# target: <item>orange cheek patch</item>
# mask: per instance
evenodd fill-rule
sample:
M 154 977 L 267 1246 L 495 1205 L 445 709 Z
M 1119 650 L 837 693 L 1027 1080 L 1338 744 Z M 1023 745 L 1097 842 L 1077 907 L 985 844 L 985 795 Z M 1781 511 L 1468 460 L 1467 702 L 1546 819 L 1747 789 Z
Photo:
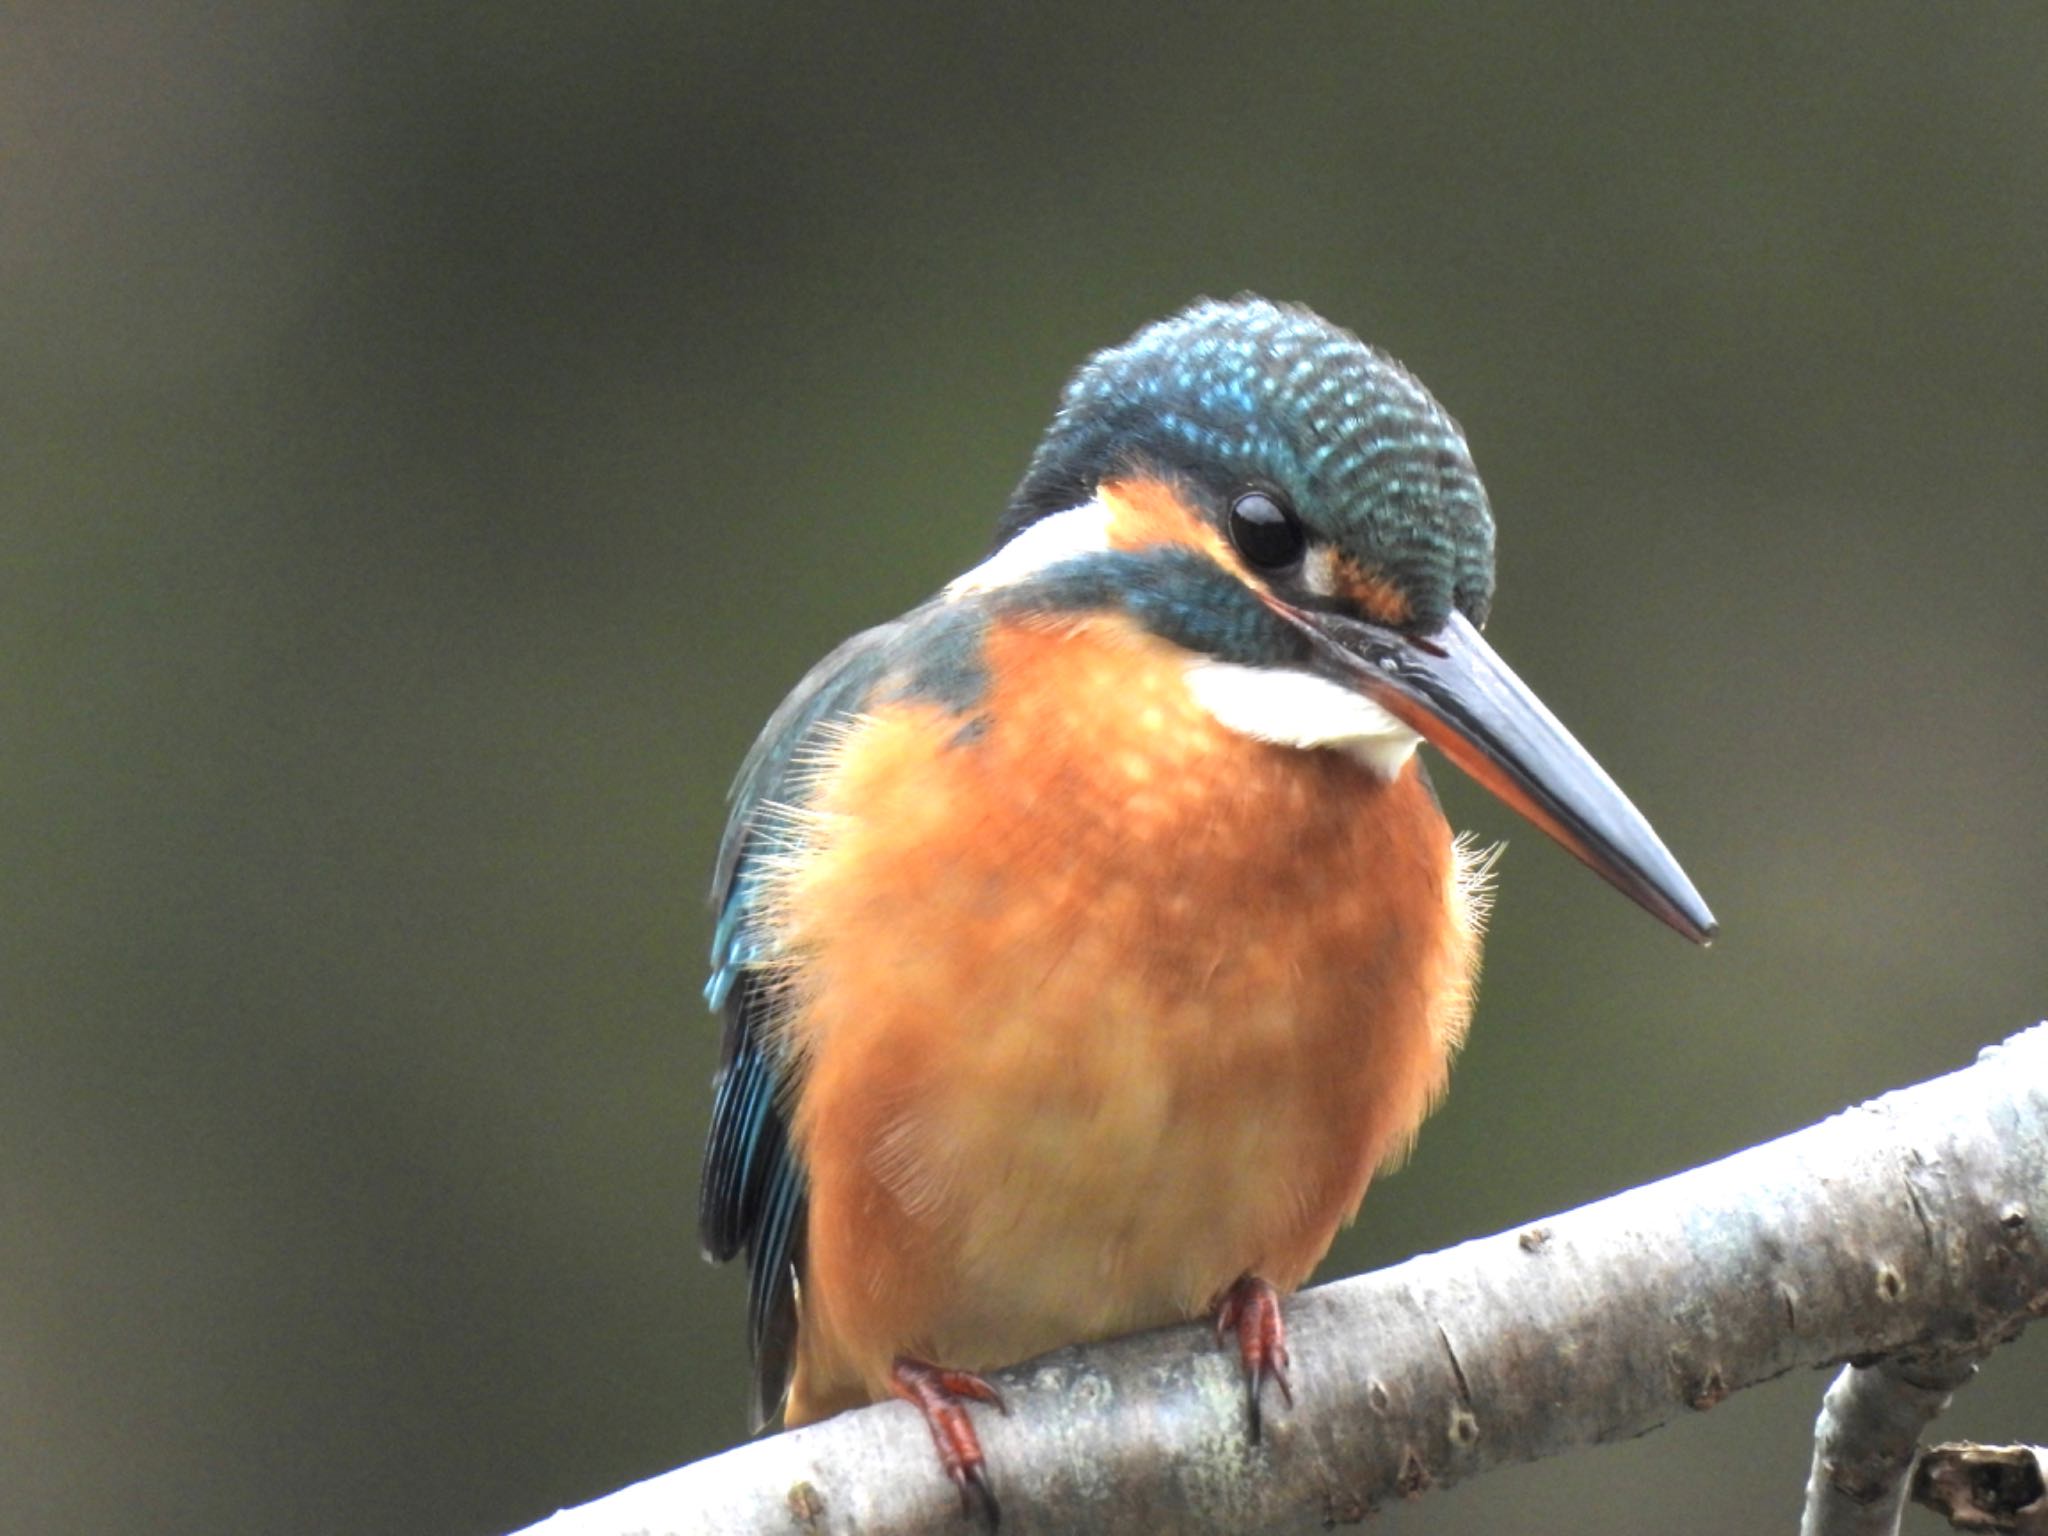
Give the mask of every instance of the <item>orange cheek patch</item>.
M 1333 562 L 1335 594 L 1353 604 L 1367 617 L 1375 622 L 1392 627 L 1405 624 L 1413 615 L 1406 595 L 1378 570 L 1363 566 L 1348 556 L 1337 556 Z
M 1104 481 L 1098 493 L 1110 512 L 1108 535 L 1111 546 L 1122 551 L 1165 545 L 1199 548 L 1219 563 L 1241 575 L 1246 575 L 1233 549 L 1197 511 L 1186 504 L 1170 485 L 1156 479 Z

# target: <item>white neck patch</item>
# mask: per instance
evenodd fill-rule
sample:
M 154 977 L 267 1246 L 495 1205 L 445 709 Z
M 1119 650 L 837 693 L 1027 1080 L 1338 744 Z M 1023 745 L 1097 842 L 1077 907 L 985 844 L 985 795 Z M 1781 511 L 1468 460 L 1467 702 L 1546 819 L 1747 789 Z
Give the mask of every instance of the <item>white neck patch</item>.
M 1015 585 L 1064 560 L 1086 554 L 1110 550 L 1111 510 L 1099 499 L 1041 519 L 1021 531 L 980 564 L 953 580 L 944 591 L 949 599 Z
M 1329 748 L 1345 752 L 1385 780 L 1393 780 L 1415 751 L 1421 737 L 1375 702 L 1334 682 L 1289 668 L 1259 667 L 1197 659 L 1185 668 L 1186 684 L 1198 703 L 1226 728 L 1267 743 L 1300 748 Z

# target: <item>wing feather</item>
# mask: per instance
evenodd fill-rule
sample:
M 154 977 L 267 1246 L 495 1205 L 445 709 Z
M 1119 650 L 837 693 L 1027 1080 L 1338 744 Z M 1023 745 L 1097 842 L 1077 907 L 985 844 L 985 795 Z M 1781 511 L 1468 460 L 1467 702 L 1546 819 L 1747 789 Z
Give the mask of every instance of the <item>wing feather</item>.
M 857 635 L 813 670 L 770 719 L 737 776 L 713 888 L 716 923 L 705 999 L 724 1016 L 722 1049 L 700 1193 L 699 1232 L 707 1257 L 722 1263 L 745 1251 L 749 1270 L 748 1339 L 754 1362 L 752 1420 L 757 1430 L 775 1415 L 786 1392 L 794 1355 L 807 1185 L 800 1157 L 788 1134 L 788 1115 L 802 1064 L 788 1058 L 772 970 L 778 958 L 766 915 L 766 861 L 790 850 L 791 826 L 785 810 L 804 804 L 817 760 L 834 730 L 862 709 L 887 669 L 888 653 L 905 625 L 901 621 Z

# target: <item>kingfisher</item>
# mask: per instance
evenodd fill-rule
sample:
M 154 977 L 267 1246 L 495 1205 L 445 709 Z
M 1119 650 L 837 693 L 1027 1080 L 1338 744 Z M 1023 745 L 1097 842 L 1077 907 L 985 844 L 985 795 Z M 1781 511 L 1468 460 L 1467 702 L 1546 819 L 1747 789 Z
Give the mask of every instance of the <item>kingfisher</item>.
M 1236 1344 L 1255 1438 L 1264 1395 L 1293 1400 L 1281 1299 L 1301 1285 L 1442 1094 L 1472 1008 L 1491 861 L 1448 827 L 1416 749 L 1425 740 L 1651 914 L 1703 945 L 1715 921 L 1686 875 L 1623 793 L 1481 636 L 1494 592 L 1494 516 L 1460 427 L 1400 362 L 1305 308 L 1249 296 L 1196 303 L 1082 364 L 999 519 L 992 553 L 922 605 L 839 646 L 778 707 L 740 769 L 715 874 L 710 1004 L 724 1019 L 699 1214 L 708 1258 L 747 1257 L 753 1424 L 799 1425 L 892 1396 L 920 1410 L 966 1514 L 999 1515 L 969 1404 L 1008 1410 L 985 1374 L 1056 1347 L 1206 1315 Z

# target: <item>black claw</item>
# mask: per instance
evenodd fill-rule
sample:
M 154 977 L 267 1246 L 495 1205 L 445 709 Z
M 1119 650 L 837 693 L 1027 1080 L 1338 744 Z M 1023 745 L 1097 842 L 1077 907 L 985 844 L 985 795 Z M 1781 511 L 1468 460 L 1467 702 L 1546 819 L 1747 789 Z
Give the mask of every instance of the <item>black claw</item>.
M 979 1515 L 986 1523 L 987 1530 L 993 1534 L 1000 1528 L 1000 1507 L 980 1464 L 960 1467 L 954 1476 L 960 1491 L 963 1517 L 971 1521 Z
M 1286 1406 L 1291 1410 L 1294 1405 L 1290 1382 L 1282 1369 L 1263 1361 L 1245 1371 L 1251 1440 L 1256 1444 L 1261 1440 L 1263 1429 L 1263 1391 L 1269 1382 L 1277 1389 Z

